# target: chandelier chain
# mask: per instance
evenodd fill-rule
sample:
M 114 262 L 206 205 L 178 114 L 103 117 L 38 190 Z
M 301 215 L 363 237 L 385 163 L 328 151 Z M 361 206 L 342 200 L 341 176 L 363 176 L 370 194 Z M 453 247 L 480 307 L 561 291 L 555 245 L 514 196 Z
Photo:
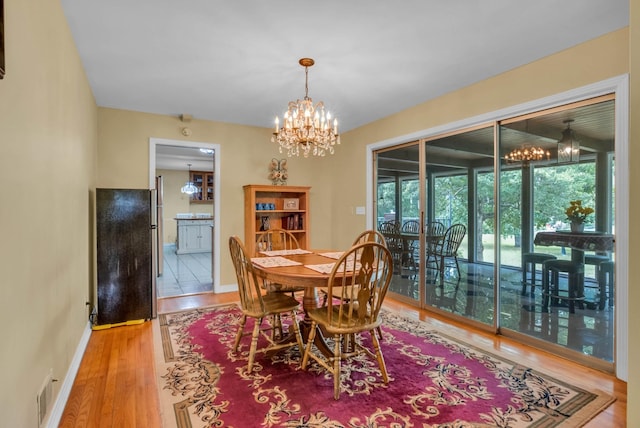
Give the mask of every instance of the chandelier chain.
M 308 66 L 305 66 L 305 98 L 303 99 L 307 100 L 309 99 L 308 94 Z

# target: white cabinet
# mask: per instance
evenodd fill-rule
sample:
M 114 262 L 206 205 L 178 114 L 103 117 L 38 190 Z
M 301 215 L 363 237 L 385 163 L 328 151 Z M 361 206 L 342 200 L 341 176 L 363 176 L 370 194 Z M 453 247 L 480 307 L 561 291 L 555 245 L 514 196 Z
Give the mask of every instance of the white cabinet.
M 191 219 L 187 220 L 177 219 L 177 244 L 176 253 L 180 254 L 206 252 L 212 251 L 212 231 L 213 221 L 210 219 Z

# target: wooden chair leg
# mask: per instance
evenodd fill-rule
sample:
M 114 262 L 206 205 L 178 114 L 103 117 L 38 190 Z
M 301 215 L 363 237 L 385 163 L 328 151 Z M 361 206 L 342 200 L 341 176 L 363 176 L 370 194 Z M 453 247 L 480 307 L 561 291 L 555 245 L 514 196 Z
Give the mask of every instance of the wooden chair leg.
M 316 333 L 316 328 L 317 324 L 314 322 L 312 322 L 310 328 L 309 335 L 307 340 L 307 344 L 304 348 L 304 352 L 303 359 L 301 365 L 301 369 L 305 370 L 308 363 L 309 357 Z
M 296 336 L 296 340 L 301 354 L 305 351 L 304 343 L 303 345 L 302 337 L 297 317 L 297 313 L 295 310 L 291 312 L 292 322 L 292 327 Z
M 340 394 L 340 388 L 341 352 L 343 337 L 343 335 L 338 335 L 335 339 L 334 347 L 333 364 L 334 388 L 334 399 L 338 401 Z
M 372 337 L 373 347 L 374 345 L 375 352 L 379 365 L 383 380 L 385 384 L 388 384 L 388 375 L 385 362 L 382 353 L 380 345 L 375 333 L 372 330 L 370 333 Z
M 255 320 L 254 328 L 253 330 L 250 348 L 249 355 L 248 367 L 247 368 L 248 372 L 251 372 L 254 363 L 258 340 L 260 331 L 260 327 L 262 323 L 263 319 L 261 318 Z
M 241 320 L 240 323 L 236 337 L 234 348 L 234 352 L 237 352 L 239 345 L 240 342 L 244 332 L 244 328 L 246 323 L 246 319 L 247 319 L 245 315 L 243 315 Z

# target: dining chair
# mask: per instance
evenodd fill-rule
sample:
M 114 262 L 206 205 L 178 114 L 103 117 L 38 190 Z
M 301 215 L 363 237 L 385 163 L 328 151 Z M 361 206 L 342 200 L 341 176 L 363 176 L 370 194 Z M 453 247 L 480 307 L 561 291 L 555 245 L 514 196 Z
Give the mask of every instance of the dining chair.
M 437 221 L 433 221 L 425 224 L 425 244 L 426 256 L 425 265 L 429 267 L 429 263 L 436 263 L 436 250 L 438 247 L 438 245 L 442 243 L 446 230 L 446 226 L 442 223 Z
M 273 228 L 266 231 L 259 233 L 256 239 L 256 252 L 259 252 L 263 250 L 270 251 L 296 249 L 300 248 L 299 243 L 294 234 L 287 230 L 279 228 Z
M 341 361 L 356 355 L 365 354 L 377 360 L 383 381 L 388 384 L 388 374 L 379 341 L 375 331 L 382 323 L 379 313 L 388 289 L 393 271 L 392 255 L 384 245 L 374 242 L 367 242 L 357 245 L 345 252 L 335 264 L 328 278 L 327 287 L 329 295 L 326 306 L 311 310 L 306 313 L 312 322 L 302 362 L 302 370 L 306 369 L 310 357 L 334 376 L 334 398 L 338 401 L 341 390 Z M 333 337 L 334 347 L 332 356 L 327 357 L 315 352 L 313 344 L 318 326 L 326 337 Z M 360 337 L 363 332 L 368 332 L 371 337 L 372 349 L 364 345 Z
M 380 224 L 378 228 L 379 232 L 384 236 L 387 247 L 390 251 L 393 257 L 394 271 L 401 274 L 402 268 L 403 242 L 401 238 L 399 224 L 395 221 L 387 221 Z
M 304 348 L 297 319 L 297 310 L 299 306 L 299 302 L 291 296 L 281 293 L 272 293 L 262 294 L 263 289 L 253 269 L 251 261 L 241 240 L 236 236 L 231 236 L 229 240 L 229 248 L 237 279 L 242 316 L 238 329 L 234 346 L 234 352 L 238 351 L 242 337 L 251 334 L 251 341 L 249 351 L 247 368 L 248 372 L 252 371 L 256 355 L 259 351 L 264 353 L 298 345 L 301 352 Z M 296 340 L 285 340 L 282 333 L 281 318 L 283 314 L 289 314 L 291 321 L 291 326 Z M 254 325 L 251 332 L 245 332 L 246 318 L 254 318 Z M 267 345 L 258 350 L 258 342 L 261 338 L 267 341 Z M 271 318 L 272 325 L 261 327 L 265 318 Z
M 379 243 L 386 246 L 386 241 L 384 235 L 378 231 L 371 229 L 370 230 L 366 230 L 359 234 L 353 241 L 352 246 L 358 245 L 358 244 L 371 241 Z
M 434 221 L 427 223 L 425 226 L 425 234 L 428 236 L 444 236 L 444 235 L 446 231 L 446 226 L 442 223 L 438 221 Z
M 383 235 L 379 232 L 375 230 L 369 229 L 371 230 L 366 230 L 359 234 L 353 241 L 352 246 L 368 242 L 376 242 L 386 246 L 386 241 Z M 322 295 L 322 301 L 321 306 L 325 306 L 328 296 L 328 291 L 326 287 L 317 289 Z M 337 292 L 334 287 L 334 294 L 342 294 Z M 381 332 L 379 335 L 381 339 L 382 337 Z
M 417 271 L 416 254 L 418 247 L 418 240 L 413 237 L 407 238 L 407 235 L 419 235 L 420 231 L 420 222 L 416 220 L 407 220 L 402 225 L 400 231 L 401 231 L 402 247 L 402 254 L 401 258 L 403 267 L 407 267 L 414 275 Z
M 460 271 L 458 259 L 458 250 L 462 241 L 466 234 L 466 226 L 458 223 L 451 226 L 445 232 L 443 240 L 435 245 L 434 252 L 435 261 L 440 278 L 441 285 L 444 281 L 445 261 L 452 258 L 455 263 L 451 266 L 455 265 L 458 276 L 460 278 Z
M 255 246 L 257 255 L 263 255 L 259 253 L 264 250 L 266 251 L 289 250 L 300 248 L 298 241 L 294 234 L 287 230 L 279 228 L 274 228 L 260 233 L 257 237 Z M 265 281 L 265 289 L 269 292 L 284 292 L 291 293 L 292 297 L 296 292 L 305 290 L 303 287 L 286 286 L 282 284 Z

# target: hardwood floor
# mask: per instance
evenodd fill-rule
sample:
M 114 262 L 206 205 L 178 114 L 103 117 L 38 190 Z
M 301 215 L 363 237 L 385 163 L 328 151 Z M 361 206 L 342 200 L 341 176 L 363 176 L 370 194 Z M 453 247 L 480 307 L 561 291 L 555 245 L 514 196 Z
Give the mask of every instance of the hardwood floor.
M 152 428 L 161 426 L 153 354 L 152 324 L 148 322 L 143 324 L 96 331 L 92 334 L 59 426 L 63 428 L 80 427 L 86 428 L 101 427 L 137 427 Z M 617 397 L 616 401 L 587 424 L 588 428 L 613 427 L 626 427 L 627 384 L 608 374 L 589 368 L 518 343 L 508 338 L 492 335 L 457 324 L 388 298 L 385 307 L 429 323 L 434 327 L 482 347 L 489 348 L 505 357 L 544 371 L 587 389 L 598 389 Z M 158 312 L 166 313 L 203 306 L 237 301 L 237 293 L 215 294 L 208 293 L 196 295 L 159 300 Z

